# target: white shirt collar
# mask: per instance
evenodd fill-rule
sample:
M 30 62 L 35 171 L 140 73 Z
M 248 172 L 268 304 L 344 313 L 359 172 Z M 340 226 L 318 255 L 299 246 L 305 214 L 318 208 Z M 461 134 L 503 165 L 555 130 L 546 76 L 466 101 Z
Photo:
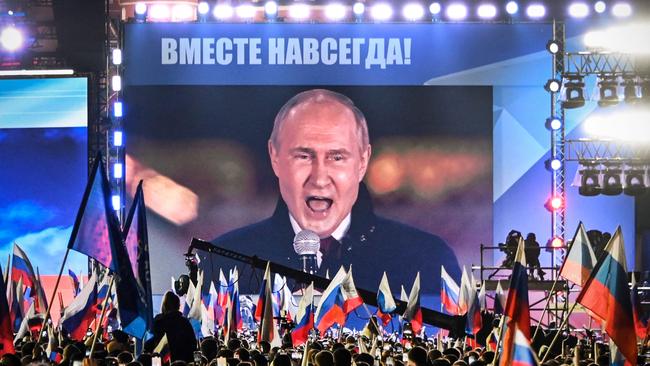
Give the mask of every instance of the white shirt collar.
M 350 226 L 351 222 L 351 213 L 348 214 L 334 231 L 331 235 L 333 238 L 340 242 L 343 237 L 347 232 Z M 303 230 L 302 229 L 297 222 L 289 212 L 289 217 L 292 228 L 295 234 Z

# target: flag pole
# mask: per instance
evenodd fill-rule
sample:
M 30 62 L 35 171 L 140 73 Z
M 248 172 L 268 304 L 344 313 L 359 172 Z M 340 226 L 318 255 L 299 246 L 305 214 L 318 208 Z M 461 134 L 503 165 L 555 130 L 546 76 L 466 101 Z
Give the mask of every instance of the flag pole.
M 93 337 L 93 341 L 90 352 L 90 357 L 91 359 L 94 351 L 98 336 L 100 332 L 102 323 L 106 312 L 107 304 L 110 297 L 115 278 L 113 274 L 110 281 L 109 286 L 106 297 L 102 306 L 102 309 L 99 320 L 96 327 L 94 336 Z
M 554 280 L 550 291 L 548 297 L 547 297 L 545 306 L 541 315 L 539 318 L 537 325 L 533 334 L 532 339 L 536 339 L 535 338 L 541 326 L 541 322 L 549 307 L 551 298 L 553 297 L 558 280 L 559 274 Z
M 570 316 L 578 303 L 576 300 L 572 306 L 567 314 L 563 319 L 562 323 L 561 324 L 557 329 L 556 333 L 541 361 L 540 364 L 543 364 L 549 355 L 552 348 L 556 342 L 559 336 L 562 332 L 562 330 L 567 323 Z
M 495 354 L 493 359 L 492 366 L 496 366 L 499 354 L 499 350 L 500 348 L 499 346 L 502 340 L 503 334 L 503 329 L 505 325 L 505 320 L 506 316 L 504 310 L 504 313 L 501 318 L 499 326 L 499 332 L 495 351 L 494 352 Z
M 37 344 L 40 344 L 43 334 L 43 330 L 47 323 L 49 319 L 51 311 L 52 305 L 54 302 L 54 297 L 57 293 L 61 278 L 62 274 L 70 249 L 66 247 L 66 251 L 57 278 L 52 294 L 52 299 L 48 302 L 44 319 L 39 332 L 39 336 Z

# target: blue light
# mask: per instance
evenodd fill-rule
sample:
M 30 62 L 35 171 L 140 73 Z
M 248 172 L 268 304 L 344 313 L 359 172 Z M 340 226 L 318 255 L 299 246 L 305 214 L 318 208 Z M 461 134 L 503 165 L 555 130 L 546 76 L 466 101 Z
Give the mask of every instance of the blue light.
M 113 177 L 116 179 L 121 179 L 123 176 L 123 164 L 121 163 L 115 163 L 113 166 Z
M 556 130 L 560 129 L 562 125 L 562 121 L 558 118 L 552 118 L 550 121 L 550 128 L 555 131 Z
M 116 101 L 113 106 L 114 117 L 119 118 L 123 116 L 123 106 L 122 102 L 118 101 Z
M 552 159 L 550 163 L 550 165 L 553 170 L 557 170 L 561 168 L 562 164 L 560 160 L 558 159 Z
M 121 206 L 121 199 L 120 195 L 113 195 L 111 200 L 112 202 L 113 209 L 117 211 L 118 210 L 120 210 Z
M 123 144 L 123 135 L 122 131 L 114 131 L 113 136 L 113 146 L 117 147 L 121 147 Z

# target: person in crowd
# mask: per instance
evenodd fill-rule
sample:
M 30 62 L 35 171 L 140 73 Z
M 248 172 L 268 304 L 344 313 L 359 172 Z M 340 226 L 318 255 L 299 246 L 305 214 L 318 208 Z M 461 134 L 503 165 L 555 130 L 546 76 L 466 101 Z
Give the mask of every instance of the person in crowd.
M 180 300 L 178 296 L 169 290 L 164 296 L 161 306 L 161 313 L 154 318 L 152 329 L 153 337 L 146 343 L 145 348 L 149 352 L 153 351 L 166 334 L 171 356 L 172 361 L 180 360 L 188 362 L 193 361 L 193 353 L 197 347 L 197 342 L 193 328 L 188 319 L 184 317 L 180 311 Z

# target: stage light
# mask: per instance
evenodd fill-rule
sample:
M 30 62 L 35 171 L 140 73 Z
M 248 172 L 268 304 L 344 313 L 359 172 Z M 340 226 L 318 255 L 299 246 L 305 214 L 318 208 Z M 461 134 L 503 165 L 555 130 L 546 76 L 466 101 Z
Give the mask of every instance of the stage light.
M 416 21 L 421 19 L 424 15 L 424 9 L 422 5 L 418 3 L 409 3 L 411 4 L 406 4 L 403 9 L 403 17 L 411 21 Z
M 256 13 L 256 9 L 253 5 L 249 4 L 242 4 L 238 6 L 237 6 L 235 10 L 236 14 L 240 19 L 244 19 L 248 20 L 254 18 Z
M 122 63 L 122 53 L 121 49 L 117 48 L 116 48 L 112 50 L 112 61 L 113 65 L 121 65 Z
M 612 10 L 612 14 L 616 17 L 629 17 L 632 13 L 632 9 L 629 3 L 617 3 L 613 5 Z
M 114 117 L 119 118 L 123 117 L 123 106 L 122 102 L 118 101 L 115 101 L 113 105 L 113 111 Z
M 118 75 L 114 75 L 111 80 L 112 90 L 118 92 L 116 91 L 120 91 L 122 88 L 121 77 Z
M 590 136 L 603 139 L 623 141 L 638 142 L 644 144 L 650 142 L 650 123 L 647 122 L 650 120 L 650 111 L 638 105 L 627 110 L 613 109 L 608 112 L 602 112 L 591 116 L 584 121 L 584 131 Z
M 588 16 L 589 14 L 589 7 L 586 3 L 580 2 L 576 2 L 578 3 L 573 3 L 569 5 L 568 12 L 571 17 L 578 18 L 584 18 Z
M 379 3 L 372 6 L 371 10 L 371 14 L 372 18 L 379 21 L 383 21 L 387 20 L 391 18 L 393 14 L 393 11 L 391 6 L 385 3 Z
M 0 43 L 5 50 L 12 51 L 16 51 L 22 46 L 23 42 L 23 36 L 21 32 L 13 26 L 10 26 L 4 29 L 3 29 L 0 35 Z
M 601 74 L 599 83 L 598 81 L 600 98 L 597 104 L 601 107 L 605 107 L 615 105 L 619 103 L 617 88 L 618 88 L 617 76 L 609 74 Z
M 442 10 L 441 4 L 438 2 L 434 2 L 429 5 L 429 11 L 433 16 L 437 16 Z
M 477 14 L 479 18 L 486 19 L 490 19 L 494 18 L 497 14 L 497 10 L 495 6 L 492 4 L 480 4 L 477 10 Z
M 352 9 L 354 14 L 357 18 L 361 18 L 363 15 L 365 11 L 365 7 L 364 3 L 360 2 L 355 2 Z
M 142 2 L 138 2 L 135 6 L 135 14 L 140 16 L 144 16 L 146 14 L 147 10 L 147 6 L 146 4 Z
M 544 206 L 548 211 L 553 212 L 558 210 L 564 207 L 564 203 L 562 197 L 558 196 L 552 196 L 547 199 L 547 200 L 544 205 Z
M 544 5 L 540 4 L 531 4 L 527 6 L 526 12 L 528 17 L 531 18 L 536 19 L 543 18 L 546 14 L 546 9 Z
M 229 4 L 221 3 L 223 4 L 217 4 L 213 9 L 213 15 L 216 19 L 221 20 L 225 20 L 230 19 L 234 15 L 234 11 L 233 7 Z
M 557 210 L 561 208 L 563 204 L 563 201 L 561 197 L 557 197 L 557 196 L 552 198 L 550 203 L 552 208 L 555 210 Z
M 640 101 L 637 91 L 637 87 L 638 83 L 635 79 L 638 77 L 628 74 L 623 74 L 623 81 L 620 85 L 624 87 L 624 101 L 629 104 L 633 104 Z
M 622 174 L 622 170 L 620 167 L 613 164 L 606 164 L 605 169 L 603 173 L 603 183 L 602 194 L 610 196 L 618 195 L 623 192 L 622 180 L 621 176 Z
M 119 163 L 115 163 L 113 166 L 113 177 L 116 179 L 121 179 L 123 176 L 123 164 Z
M 506 12 L 511 15 L 513 15 L 517 13 L 519 9 L 518 3 L 515 1 L 509 1 L 506 5 Z
M 346 10 L 345 6 L 339 3 L 331 3 L 333 4 L 328 4 L 325 8 L 325 16 L 329 19 L 333 21 L 339 21 L 345 18 L 346 16 Z
M 549 40 L 546 45 L 546 49 L 552 54 L 557 54 L 560 50 L 560 45 L 558 41 L 554 40 Z
M 559 92 L 559 91 L 561 87 L 561 83 L 559 80 L 555 79 L 549 79 L 544 86 L 545 89 L 549 92 L 555 93 Z
M 454 20 L 461 20 L 467 17 L 467 8 L 465 5 L 457 3 L 453 3 L 449 5 L 448 5 L 446 10 L 446 14 L 449 19 Z
M 603 1 L 597 1 L 594 5 L 594 9 L 597 13 L 601 14 L 605 12 L 607 7 L 605 2 Z
M 546 160 L 545 160 L 544 164 L 546 169 L 550 171 L 555 171 L 561 168 L 562 167 L 562 163 L 559 159 L 555 158 L 551 158 Z
M 209 12 L 209 5 L 207 2 L 203 1 L 198 4 L 198 8 L 197 9 L 199 14 L 203 16 L 207 15 Z
M 588 32 L 583 39 L 586 47 L 591 48 L 604 49 L 609 51 L 633 54 L 650 54 L 650 42 L 647 42 L 647 34 L 650 34 L 650 23 L 633 23 L 614 27 L 603 30 Z
M 561 168 L 562 164 L 560 160 L 558 159 L 552 159 L 550 162 L 550 166 L 552 170 L 557 170 Z
M 601 189 L 599 179 L 600 172 L 597 168 L 595 164 L 585 163 L 582 168 L 579 172 L 581 176 L 579 190 L 579 194 L 585 196 L 596 196 L 601 193 Z
M 123 135 L 122 131 L 117 131 L 117 130 L 113 132 L 113 146 L 117 147 L 121 147 L 123 144 Z
M 189 21 L 193 20 L 194 12 L 193 7 L 187 4 L 177 4 L 172 7 L 171 12 L 171 20 L 175 22 Z
M 171 16 L 170 9 L 168 5 L 160 4 L 154 4 L 149 7 L 148 13 L 148 19 L 152 21 L 165 21 L 170 20 Z
M 294 19 L 297 20 L 306 20 L 310 15 L 310 9 L 309 5 L 302 3 L 295 3 L 289 7 L 289 16 Z
M 551 246 L 556 249 L 559 249 L 564 247 L 564 243 L 562 239 L 559 237 L 554 237 L 551 241 Z
M 585 84 L 583 81 L 583 76 L 576 74 L 566 75 L 567 80 L 564 84 L 565 88 L 565 100 L 562 101 L 563 108 L 568 109 L 572 109 L 581 107 L 585 105 L 584 90 Z
M 278 6 L 277 2 L 273 1 L 267 1 L 264 6 L 264 8 L 265 14 L 268 19 L 273 19 L 277 16 L 278 10 Z
M 637 196 L 641 195 L 645 193 L 647 187 L 645 182 L 646 170 L 646 166 L 635 164 L 630 166 L 625 172 L 625 186 L 623 191 L 625 195 L 633 196 Z
M 553 131 L 555 131 L 561 128 L 562 126 L 562 122 L 560 118 L 556 117 L 552 117 L 547 119 L 545 124 L 547 129 L 549 129 Z
M 111 200 L 113 209 L 116 211 L 121 209 L 121 199 L 119 195 L 113 195 Z

